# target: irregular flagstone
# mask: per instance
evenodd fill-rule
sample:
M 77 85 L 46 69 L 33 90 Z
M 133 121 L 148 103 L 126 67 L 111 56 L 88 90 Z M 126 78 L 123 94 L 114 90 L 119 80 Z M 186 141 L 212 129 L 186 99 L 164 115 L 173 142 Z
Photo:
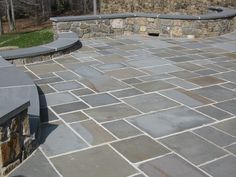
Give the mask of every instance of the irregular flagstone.
M 223 158 L 208 164 L 201 167 L 202 169 L 211 175 L 215 177 L 223 177 L 221 176 L 228 177 L 234 177 L 236 173 L 236 167 L 235 169 L 236 163 L 236 157 L 232 156 L 228 156 Z
M 147 74 L 136 69 L 132 68 L 125 68 L 123 69 L 122 69 L 110 71 L 105 72 L 106 75 L 119 79 L 125 79 L 130 78 L 143 76 L 147 75 Z
M 75 177 L 126 177 L 137 173 L 137 170 L 133 167 L 119 155 L 107 145 L 103 145 L 105 146 L 101 146 L 93 148 L 83 151 L 77 152 L 62 156 L 51 159 L 53 161 L 52 162 L 62 175 L 66 177 L 66 176 Z
M 109 106 L 104 106 L 102 107 L 89 109 L 84 111 L 87 114 L 92 117 L 97 121 L 99 122 L 103 122 L 113 120 L 119 119 L 123 118 L 140 114 L 141 113 L 131 107 L 125 104 L 121 103 L 122 104 L 118 104 Z
M 36 150 L 28 159 L 26 159 L 24 163 L 12 173 L 8 176 L 11 177 L 33 177 L 59 177 L 59 176 L 56 172 L 52 166 L 40 150 Z
M 206 86 L 213 85 L 225 82 L 227 81 L 222 80 L 212 76 L 206 76 L 202 77 L 198 77 L 187 80 L 195 84 L 202 86 Z
M 168 177 L 166 176 L 175 177 L 206 177 L 208 176 L 195 167 L 191 165 L 178 156 L 174 154 L 170 154 L 163 157 L 146 162 L 140 165 L 139 168 L 146 174 L 150 177 Z
M 139 95 L 134 97 L 128 98 L 123 99 L 123 101 L 134 107 L 139 110 L 146 113 L 154 111 L 156 111 L 173 107 L 178 106 L 179 104 L 167 98 L 160 95 L 161 94 L 152 93 L 154 94 Z
M 214 145 L 197 136 L 192 133 L 188 132 L 177 135 L 176 135 L 162 139 L 161 142 L 174 151 L 187 159 L 194 164 L 197 165 L 210 161 L 225 155 L 227 154 L 226 152 Z
M 185 107 L 178 107 L 180 108 L 175 108 L 164 111 L 148 114 L 134 117 L 134 118 L 127 119 L 128 121 L 141 129 L 152 136 L 152 137 L 156 138 L 175 133 L 179 132 L 196 127 L 201 126 L 201 125 L 213 122 L 213 121 L 205 116 L 198 113 Z
M 201 95 L 194 94 L 193 92 L 184 90 L 185 89 L 174 89 L 176 90 L 171 90 L 159 92 L 162 94 L 170 98 L 188 106 L 192 107 L 196 107 L 201 106 L 212 103 L 213 102 L 205 98 L 200 96 Z
M 171 84 L 164 81 L 160 81 L 162 80 L 158 81 L 154 81 L 146 82 L 138 84 L 132 85 L 135 87 L 140 90 L 141 90 L 145 92 L 150 92 L 162 90 L 173 88 L 175 87 L 175 86 Z
M 169 152 L 170 151 L 157 142 L 146 136 L 142 135 L 140 136 L 112 143 L 111 144 L 114 148 L 122 154 L 128 159 L 132 162 L 134 163 L 152 158 L 163 155 Z
M 71 124 L 71 127 L 85 139 L 89 144 L 94 145 L 101 144 L 106 142 L 113 141 L 116 139 L 104 129 L 93 121 L 91 120 L 87 120 L 80 123 L 75 123 Z
M 88 147 L 88 146 L 82 139 L 77 136 L 65 125 L 59 122 L 56 123 L 48 124 L 43 125 L 42 128 L 41 141 L 41 145 L 40 145 L 42 149 L 47 156 L 52 156 L 56 155 L 70 151 L 81 149 Z
M 216 101 L 222 101 L 231 99 L 236 97 L 236 92 L 226 89 L 217 85 L 215 86 L 206 87 L 194 90 L 192 91 L 195 93 L 210 99 Z

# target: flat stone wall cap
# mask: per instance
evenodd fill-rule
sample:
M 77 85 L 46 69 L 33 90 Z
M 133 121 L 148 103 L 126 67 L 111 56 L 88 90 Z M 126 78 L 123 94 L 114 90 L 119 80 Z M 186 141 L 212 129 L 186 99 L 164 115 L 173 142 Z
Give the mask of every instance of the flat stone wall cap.
M 9 62 L 5 60 L 1 57 L 0 58 L 0 68 L 4 67 L 15 66 L 9 63 Z
M 134 13 L 117 13 L 113 14 L 109 14 L 93 15 L 76 16 L 70 16 L 58 17 L 54 17 L 50 18 L 51 21 L 56 22 L 65 22 L 80 21 L 93 20 L 106 19 L 110 19 L 123 18 L 134 17 Z
M 59 39 L 49 44 L 43 45 L 46 47 L 55 49 L 57 51 L 63 50 L 73 46 L 79 41 L 78 39 L 68 38 L 63 38 Z
M 30 104 L 29 99 L 27 98 L 23 98 L 15 97 L 15 95 L 19 95 L 19 93 L 13 93 L 17 91 L 13 89 L 9 89 L 5 88 L 6 89 L 0 89 L 0 125 L 4 124 L 6 121 L 12 118 L 24 110 L 27 109 Z
M 1 56 L 5 59 L 14 59 L 28 57 L 32 57 L 46 54 L 50 53 L 55 52 L 55 49 L 39 46 L 37 47 L 32 47 L 23 49 L 19 49 L 6 51 L 2 51 L 0 52 L 0 56 Z
M 34 83 L 30 77 L 22 71 L 19 69 L 15 67 L 9 66 L 10 67 L 6 67 L 0 68 L 0 88 L 8 87 L 23 86 L 30 86 L 34 85 Z
M 191 15 L 182 15 L 164 14 L 159 15 L 159 18 L 162 19 L 171 19 L 188 20 L 208 20 L 221 19 L 235 17 L 236 15 L 236 10 L 228 8 L 218 7 L 209 7 L 209 10 L 213 10 L 219 12 L 217 13 L 210 13 L 202 15 L 195 16 Z

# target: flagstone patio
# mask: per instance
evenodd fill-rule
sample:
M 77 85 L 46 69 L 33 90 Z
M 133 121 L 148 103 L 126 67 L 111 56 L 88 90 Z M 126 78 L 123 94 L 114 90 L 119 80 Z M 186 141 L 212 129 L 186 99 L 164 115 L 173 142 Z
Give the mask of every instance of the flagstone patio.
M 236 63 L 236 32 L 219 37 L 194 40 L 190 39 L 169 39 L 137 35 L 108 38 L 89 39 L 81 41 L 84 47 L 70 54 L 39 63 L 30 64 L 19 67 L 32 77 L 40 89 L 42 127 L 40 147 L 21 165 L 9 175 L 13 177 L 133 177 L 235 177 L 236 171 Z

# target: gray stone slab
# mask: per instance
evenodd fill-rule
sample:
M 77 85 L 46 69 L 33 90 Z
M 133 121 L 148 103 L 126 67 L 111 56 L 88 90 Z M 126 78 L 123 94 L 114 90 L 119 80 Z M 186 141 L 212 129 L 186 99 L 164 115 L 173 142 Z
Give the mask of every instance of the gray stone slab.
M 122 80 L 122 82 L 126 82 L 125 83 L 133 85 L 134 84 L 140 83 L 143 82 L 139 79 L 135 78 L 130 78 Z
M 210 69 L 204 69 L 206 70 L 201 70 L 194 72 L 198 74 L 199 74 L 203 76 L 212 75 L 218 73 L 217 71 Z
M 200 86 L 207 86 L 214 85 L 226 82 L 226 81 L 223 80 L 212 76 L 205 76 L 201 77 L 198 77 L 192 78 L 187 81 L 189 81 Z
M 43 177 L 59 177 L 59 176 L 43 154 L 40 150 L 36 150 L 29 158 L 25 160 L 23 164 L 21 165 L 11 173 L 10 173 L 9 177 Z
M 34 83 L 38 85 L 47 84 L 59 82 L 64 80 L 60 79 L 62 78 L 57 77 L 52 77 L 48 78 L 40 79 L 33 81 L 36 82 Z
M 233 156 L 228 156 L 221 159 L 220 159 L 208 164 L 201 167 L 202 169 L 211 175 L 215 177 L 235 177 L 236 171 L 236 167 L 235 169 L 236 163 L 236 158 Z
M 95 67 L 98 68 L 98 69 L 103 71 L 112 70 L 119 69 L 127 67 L 127 66 L 121 63 L 113 63 L 109 64 L 102 64 Z
M 123 118 L 140 114 L 141 113 L 127 105 L 122 103 L 122 104 L 113 105 L 109 106 L 104 106 L 102 107 L 89 109 L 85 111 L 85 113 L 94 118 L 96 121 L 101 122 L 109 121 Z
M 66 56 L 62 56 L 60 57 L 55 59 L 56 62 L 61 64 L 72 63 L 79 62 L 79 60 L 78 60 L 73 57 L 69 55 L 64 55 Z
M 236 115 L 236 108 L 235 110 L 236 106 L 236 99 L 232 99 L 234 100 L 231 100 L 215 104 L 215 106 L 217 106 L 219 108 L 229 112 L 235 115 Z
M 40 98 L 41 102 L 41 106 L 43 107 L 55 105 L 67 103 L 77 101 L 78 99 L 69 93 L 67 92 L 64 92 L 60 93 L 54 93 L 45 95 L 41 95 Z
M 163 109 L 174 107 L 179 105 L 179 104 L 173 101 L 158 94 L 154 93 L 153 94 L 149 94 L 136 96 L 131 98 L 127 98 L 123 99 L 123 101 L 134 107 L 139 110 L 146 113 L 149 112 L 153 111 L 157 111 Z
M 91 120 L 87 120 L 85 121 L 71 124 L 71 127 L 86 140 L 89 144 L 94 145 L 96 145 L 112 141 L 116 140 L 114 137 L 103 128 L 93 121 Z
M 236 72 L 234 71 L 229 72 L 215 75 L 218 77 L 232 82 L 236 84 Z
M 9 66 L 11 67 L 2 67 L 0 70 L 0 88 L 3 87 L 19 86 L 34 85 L 33 81 L 32 80 L 29 76 L 19 69 L 13 66 Z
M 198 85 L 192 83 L 182 79 L 178 78 L 174 78 L 170 79 L 167 79 L 164 81 L 174 85 L 181 87 L 185 89 L 193 89 L 199 87 Z
M 163 74 L 175 72 L 180 71 L 183 69 L 181 68 L 180 68 L 174 65 L 162 65 L 164 66 L 159 66 L 147 68 L 145 68 L 145 70 L 152 73 L 153 74 Z
M 63 176 L 78 177 L 126 177 L 131 175 L 137 173 L 137 170 L 133 167 L 119 155 L 107 145 L 103 146 L 101 146 L 93 148 L 83 151 L 77 152 L 62 156 L 51 159 L 53 161 L 52 162 L 59 171 Z M 71 163 L 71 159 L 73 159 L 73 163 Z M 90 167 L 96 167 L 94 168 L 90 169 L 92 168 Z
M 122 69 L 121 69 L 110 71 L 105 72 L 106 75 L 119 79 L 126 79 L 130 78 L 143 76 L 147 75 L 147 74 L 139 70 L 132 68 L 124 68 Z
M 170 61 L 163 59 L 162 59 L 159 57 L 153 55 L 147 56 L 149 55 L 145 55 L 141 56 L 129 57 L 129 58 L 133 59 L 126 62 L 126 64 L 127 64 L 134 67 L 140 68 L 152 66 L 158 66 L 168 64 L 170 64 Z
M 175 76 L 182 79 L 188 79 L 200 76 L 199 74 L 193 73 L 194 72 L 183 70 L 185 71 L 179 71 L 171 73 L 171 75 Z
M 191 92 L 192 91 L 188 91 L 181 89 L 176 89 L 174 90 L 170 90 L 159 92 L 165 96 L 171 98 L 172 100 L 176 100 L 176 101 L 181 103 L 190 107 L 196 107 L 201 106 L 212 103 L 213 102 L 205 98 Z
M 134 136 L 140 134 L 141 134 L 143 133 L 128 123 L 123 120 L 117 120 L 119 121 L 115 121 L 107 123 L 102 124 L 103 126 L 117 137 L 121 139 L 124 138 L 131 137 L 129 136 Z
M 226 149 L 232 153 L 236 155 L 236 143 L 234 144 L 233 144 L 225 148 Z
M 76 135 L 65 125 L 59 122 L 60 123 L 46 124 L 42 126 L 41 135 L 41 145 L 40 145 L 42 149 L 47 156 L 52 156 L 71 151 L 81 149 L 88 147 L 88 145 L 80 138 Z
M 84 109 L 89 108 L 89 106 L 83 102 L 81 101 L 77 102 L 74 102 L 65 104 L 55 105 L 57 106 L 52 106 L 52 109 L 58 114 L 69 112 L 76 111 L 76 110 L 80 110 Z
M 51 85 L 52 87 L 59 91 L 73 90 L 76 89 L 83 88 L 83 86 L 77 82 L 73 81 L 65 81 L 67 82 L 63 82 L 52 84 Z
M 63 79 L 66 80 L 79 80 L 81 77 L 77 75 L 70 71 L 64 71 L 60 72 L 56 72 L 56 76 L 57 75 Z
M 119 55 L 113 54 L 114 55 L 109 55 L 97 57 L 95 57 L 96 59 L 106 64 L 116 63 L 123 62 L 128 60 L 128 58 L 123 57 Z
M 236 123 L 236 119 L 234 118 L 235 119 L 228 120 L 214 125 L 214 127 L 215 127 L 225 132 L 226 132 L 231 135 L 235 137 L 236 137 L 236 128 L 235 130 Z
M 210 99 L 217 101 L 222 101 L 234 98 L 236 97 L 236 92 L 234 92 L 230 90 L 224 88 L 216 85 L 217 86 L 214 86 L 206 87 L 194 90 L 192 91 L 195 93 Z
M 154 81 L 146 82 L 138 84 L 135 84 L 134 87 L 136 87 L 136 88 L 145 92 L 151 92 L 163 90 L 168 89 L 176 87 L 175 86 L 171 84 L 164 81 L 158 80 L 160 81 Z
M 78 37 L 76 38 L 59 38 L 56 40 L 48 44 L 42 46 L 52 49 L 51 48 L 56 50 L 57 51 L 64 50 L 73 46 L 79 43 Z
M 59 116 L 66 122 L 69 123 L 74 122 L 81 121 L 89 119 L 89 117 L 80 111 L 76 111 L 78 112 L 67 113 Z
M 214 128 L 210 127 L 205 127 L 198 129 L 193 132 L 196 133 L 206 139 L 212 142 L 217 145 L 223 147 L 221 146 L 226 146 L 231 144 L 235 142 L 236 142 L 236 138 L 228 135 Z
M 16 93 L 15 92 L 19 93 L 18 92 L 18 90 L 10 89 L 0 89 L 0 100 L 1 98 L 0 107 L 0 124 L 4 124 L 5 123 L 20 113 L 28 108 L 30 104 L 30 98 L 28 97 L 24 98 L 17 96 L 19 97 L 15 97 Z M 14 96 L 12 95 L 13 93 L 14 95 Z
M 221 120 L 232 117 L 233 115 L 223 111 L 215 107 L 211 106 L 205 106 L 203 107 L 197 108 L 198 111 L 202 112 L 202 113 L 207 115 L 218 120 Z
M 22 49 L 17 49 L 8 51 L 4 51 L 0 52 L 0 56 L 1 56 L 5 59 L 14 59 L 28 57 L 32 57 L 41 55 L 48 54 L 55 52 L 55 49 L 41 46 L 36 46 L 38 47 L 33 47 Z
M 95 92 L 87 88 L 81 88 L 83 89 L 73 90 L 72 93 L 78 96 L 90 95 L 91 94 L 95 93 Z
M 167 59 L 173 62 L 178 62 L 176 63 L 181 62 L 185 62 L 195 60 L 193 58 L 186 56 L 182 56 L 178 57 L 172 57 Z
M 207 177 L 207 175 L 181 158 L 175 154 L 171 154 L 163 157 L 146 162 L 140 165 L 139 168 L 146 174 L 150 177 L 175 177 Z
M 143 92 L 140 91 L 134 88 L 130 88 L 132 89 L 127 89 L 119 91 L 111 92 L 111 94 L 119 98 L 127 97 L 132 96 L 139 95 L 143 93 Z
M 196 165 L 197 165 L 216 159 L 214 158 L 218 158 L 227 154 L 226 152 L 201 138 L 189 132 L 188 132 L 172 136 L 161 140 L 161 142 L 174 151 L 184 157 L 191 162 Z
M 105 93 L 101 93 L 103 94 L 98 94 L 92 95 L 81 97 L 81 99 L 85 101 L 87 103 L 93 107 L 105 105 L 110 104 L 119 103 L 120 101 L 114 97 L 109 94 Z
M 5 67 L 9 67 L 13 65 L 8 62 L 9 61 L 4 60 L 0 55 L 0 68 Z
M 159 112 L 143 115 L 137 116 L 133 118 L 128 119 L 128 121 L 141 129 L 152 136 L 152 137 L 156 138 L 183 131 L 189 129 L 213 122 L 212 120 L 188 108 L 184 107 L 178 107 L 180 108 L 175 108 Z
M 39 115 L 40 115 L 39 111 L 40 107 L 39 102 L 37 87 L 35 86 L 26 86 L 22 87 L 12 87 L 10 88 L 0 89 L 0 94 L 1 100 L 5 100 L 1 102 L 2 105 L 0 111 L 2 113 L 10 111 L 16 106 L 20 106 L 17 104 L 23 104 L 29 101 L 30 101 L 30 107 L 29 105 L 28 110 L 30 125 L 30 130 L 32 135 L 37 132 L 39 125 L 40 120 Z
M 145 160 L 156 157 L 161 156 L 169 152 L 166 148 L 157 142 L 153 140 L 147 136 L 143 135 L 136 137 L 119 141 L 117 142 L 111 143 L 112 146 L 123 155 L 130 161 L 133 163 L 139 162 Z
M 38 75 L 39 74 L 43 74 L 55 72 L 60 71 L 62 71 L 66 69 L 64 68 L 58 64 L 54 63 L 50 63 L 52 64 L 42 64 L 36 65 L 38 64 L 33 65 L 29 65 L 27 66 L 29 69 L 30 70 L 34 73 Z

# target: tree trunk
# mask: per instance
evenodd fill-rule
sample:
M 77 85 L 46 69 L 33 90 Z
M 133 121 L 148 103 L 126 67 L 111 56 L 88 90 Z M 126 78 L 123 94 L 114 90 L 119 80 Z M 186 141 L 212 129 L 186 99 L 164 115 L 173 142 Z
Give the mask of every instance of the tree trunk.
M 15 12 L 14 7 L 13 0 L 10 0 L 11 12 L 11 17 L 13 29 L 13 31 L 16 30 L 16 26 L 15 17 Z
M 10 31 L 13 31 L 14 28 L 12 22 L 10 12 L 10 8 L 8 0 L 5 0 L 6 6 L 6 10 L 8 22 Z
M 0 15 L 0 36 L 4 34 L 3 26 L 2 17 Z

